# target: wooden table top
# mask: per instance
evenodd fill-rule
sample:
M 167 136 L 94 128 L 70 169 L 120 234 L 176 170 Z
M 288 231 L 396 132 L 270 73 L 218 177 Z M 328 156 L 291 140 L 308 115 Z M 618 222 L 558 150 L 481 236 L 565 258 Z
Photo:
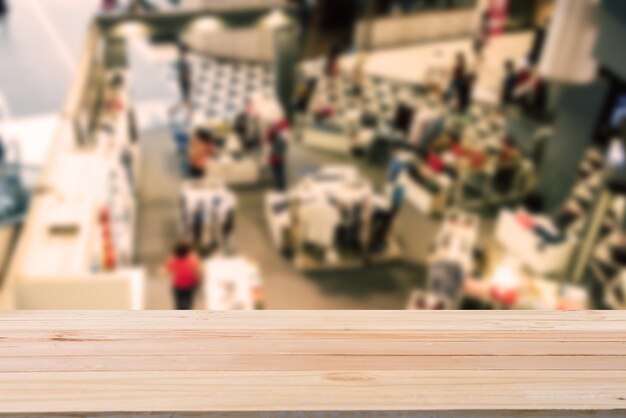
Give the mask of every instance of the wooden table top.
M 336 311 L 176 312 L 172 311 L 118 312 L 6 311 L 0 317 L 0 413 L 84 413 L 262 411 L 414 411 L 410 417 L 438 410 L 450 416 L 477 416 L 534 414 L 579 413 L 602 410 L 605 417 L 626 408 L 626 313 L 611 311 L 570 312 L 502 311 L 498 312 Z M 331 416 L 366 416 L 337 413 Z

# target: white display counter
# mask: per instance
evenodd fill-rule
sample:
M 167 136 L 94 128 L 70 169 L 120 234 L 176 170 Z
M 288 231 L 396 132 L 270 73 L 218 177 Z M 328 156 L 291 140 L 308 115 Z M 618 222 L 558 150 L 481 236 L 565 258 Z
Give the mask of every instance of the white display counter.
M 129 268 L 110 273 L 101 273 L 78 276 L 54 276 L 25 278 L 18 283 L 16 299 L 18 309 L 61 310 L 140 310 L 145 308 L 145 279 L 144 270 L 140 268 Z
M 100 121 L 107 124 L 107 130 L 101 129 L 92 135 L 94 140 L 79 146 L 76 140 L 76 131 L 72 121 L 62 118 L 52 148 L 52 154 L 46 166 L 39 193 L 34 197 L 15 256 L 10 268 L 9 278 L 2 290 L 1 301 L 4 308 L 25 309 L 144 309 L 145 279 L 142 269 L 131 266 L 134 257 L 136 208 L 134 184 L 139 157 L 136 146 L 131 143 L 128 113 L 130 101 L 125 88 L 117 98 L 124 104 L 121 108 L 102 115 Z M 121 155 L 127 153 L 133 161 L 132 167 L 123 165 Z
M 400 183 L 405 187 L 406 197 L 407 201 L 423 213 L 431 215 L 442 213 L 447 207 L 451 196 L 452 188 L 452 183 L 449 177 L 442 175 L 435 175 L 432 180 L 436 182 L 439 188 L 437 192 L 432 192 L 424 185 L 410 178 L 409 174 L 403 173 L 400 178 Z
M 527 267 L 538 274 L 546 275 L 551 274 L 562 274 L 569 265 L 579 240 L 575 233 L 566 233 L 563 241 L 557 244 L 543 243 L 541 239 L 535 232 L 533 228 L 526 228 L 516 217 L 516 212 L 504 209 L 500 213 L 496 225 L 495 236 L 498 241 L 509 253 L 514 255 Z M 532 218 L 537 224 L 542 225 L 549 230 L 555 230 L 549 220 L 541 216 Z
M 259 309 L 262 305 L 263 288 L 261 276 L 257 265 L 242 257 L 216 257 L 205 261 L 204 266 L 205 277 L 204 286 L 206 309 L 211 310 L 250 310 Z

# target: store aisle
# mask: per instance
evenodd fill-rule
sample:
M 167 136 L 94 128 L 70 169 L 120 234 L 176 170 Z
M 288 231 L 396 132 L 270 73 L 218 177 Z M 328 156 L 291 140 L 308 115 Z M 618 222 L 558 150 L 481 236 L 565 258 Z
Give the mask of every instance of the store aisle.
M 172 309 L 172 302 L 169 281 L 163 274 L 161 269 L 176 239 L 179 235 L 179 201 L 180 179 L 178 174 L 174 151 L 168 130 L 143 131 L 140 140 L 141 165 L 140 176 L 138 218 L 138 260 L 146 269 L 148 280 L 146 301 L 148 309 Z
M 401 215 L 400 222 L 408 233 L 402 233 L 400 238 L 404 247 L 412 257 L 405 262 L 353 270 L 328 271 L 311 274 L 305 274 L 295 269 L 290 262 L 281 256 L 271 242 L 263 211 L 263 201 L 267 188 L 261 186 L 236 190 L 239 202 L 233 245 L 237 253 L 250 258 L 260 265 L 264 281 L 267 309 L 402 309 L 412 288 L 421 284 L 424 277 L 424 270 L 420 263 L 428 248 L 428 242 L 421 237 L 431 236 L 436 227 L 435 222 L 407 207 Z M 168 280 L 161 271 L 161 267 L 180 231 L 179 198 L 180 183 L 173 146 L 168 130 L 145 131 L 141 138 L 141 170 L 138 236 L 138 260 L 148 271 L 147 309 L 170 309 L 172 304 Z M 305 171 L 323 164 L 340 163 L 342 159 L 332 155 L 310 150 L 295 144 L 291 148 L 290 176 L 294 182 Z M 362 167 L 369 177 L 381 179 L 385 170 Z M 195 305 L 199 310 L 203 307 L 201 291 Z

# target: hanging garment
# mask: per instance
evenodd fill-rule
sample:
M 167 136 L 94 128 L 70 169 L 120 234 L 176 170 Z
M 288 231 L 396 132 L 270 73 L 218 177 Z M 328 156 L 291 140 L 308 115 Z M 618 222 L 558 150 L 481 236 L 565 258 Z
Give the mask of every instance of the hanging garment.
M 372 221 L 371 234 L 369 242 L 369 249 L 373 252 L 378 252 L 384 250 L 386 246 L 393 221 L 396 212 L 377 209 L 373 212 Z
M 442 114 L 432 109 L 427 108 L 417 112 L 412 121 L 409 136 L 409 143 L 415 147 L 422 149 L 426 149 L 433 141 L 439 137 L 443 131 L 445 126 L 445 119 Z
M 333 248 L 337 229 L 340 221 L 340 215 L 338 210 L 324 198 L 320 198 L 313 202 L 307 204 L 302 208 L 301 213 L 302 219 L 305 225 L 304 234 L 305 241 L 325 249 Z
M 199 201 L 193 209 L 191 220 L 191 231 L 193 243 L 197 246 L 203 246 L 204 237 L 203 230 L 204 232 L 205 213 L 205 209 L 204 202 Z
M 429 267 L 428 274 L 427 285 L 429 291 L 447 300 L 458 300 L 462 293 L 463 287 L 463 272 L 461 266 L 457 263 L 445 261 L 441 261 L 433 264 Z
M 416 112 L 413 107 L 405 103 L 401 103 L 397 106 L 393 124 L 394 128 L 400 131 L 405 134 L 408 134 L 411 127 L 411 124 Z
M 418 142 L 418 148 L 422 150 L 426 150 L 443 134 L 445 127 L 445 118 L 441 115 L 435 114 L 433 117 L 425 122 L 421 137 Z

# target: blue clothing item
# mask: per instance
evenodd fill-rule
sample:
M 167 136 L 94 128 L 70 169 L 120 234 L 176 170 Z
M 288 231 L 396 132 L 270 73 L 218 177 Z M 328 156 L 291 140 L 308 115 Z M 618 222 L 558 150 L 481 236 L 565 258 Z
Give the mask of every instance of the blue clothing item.
M 404 170 L 406 167 L 406 163 L 402 161 L 398 160 L 393 160 L 390 165 L 389 171 L 388 174 L 388 181 L 392 183 L 397 181 L 397 180 L 400 175 Z
M 395 185 L 393 191 L 392 190 L 391 203 L 391 207 L 393 211 L 397 210 L 401 207 L 405 200 L 405 190 L 404 186 L 399 185 Z
M 565 241 L 566 239 L 565 233 L 562 231 L 550 231 L 545 228 L 541 226 L 534 226 L 533 230 L 542 240 L 544 245 L 556 245 L 561 243 Z
M 179 152 L 183 152 L 183 153 L 187 151 L 189 144 L 189 136 L 186 132 L 182 131 L 177 131 L 175 132 L 174 133 L 174 138 L 176 145 L 176 147 Z

